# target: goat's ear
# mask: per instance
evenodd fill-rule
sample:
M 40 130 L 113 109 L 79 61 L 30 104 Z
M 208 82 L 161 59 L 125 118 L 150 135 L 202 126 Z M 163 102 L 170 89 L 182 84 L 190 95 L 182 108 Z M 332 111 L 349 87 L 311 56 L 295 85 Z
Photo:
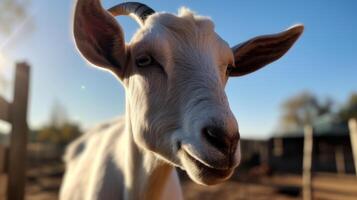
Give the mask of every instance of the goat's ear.
M 229 76 L 242 76 L 253 72 L 278 59 L 285 54 L 299 37 L 302 33 L 304 28 L 303 25 L 295 25 L 287 30 L 280 33 L 269 35 L 265 35 L 261 36 L 251 39 L 232 48 L 235 60 L 235 68 L 233 66 Z
M 112 15 L 103 8 L 99 0 L 78 0 L 76 6 L 74 16 L 74 25 L 73 29 L 75 42 L 78 49 L 83 56 L 91 63 L 97 66 L 114 71 L 114 72 L 120 76 L 122 75 L 126 57 L 125 52 L 125 45 L 123 32 L 120 26 Z

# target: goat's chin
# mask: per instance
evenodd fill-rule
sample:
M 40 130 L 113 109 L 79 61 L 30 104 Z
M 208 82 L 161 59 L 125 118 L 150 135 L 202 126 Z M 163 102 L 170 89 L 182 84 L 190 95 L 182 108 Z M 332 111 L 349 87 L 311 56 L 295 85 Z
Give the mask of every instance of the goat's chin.
M 182 167 L 186 172 L 191 179 L 195 182 L 202 185 L 212 185 L 220 183 L 230 178 L 234 172 L 234 168 L 224 169 L 225 170 L 220 169 L 212 168 L 204 164 L 192 157 L 188 154 L 184 152 L 182 152 L 181 157 Z

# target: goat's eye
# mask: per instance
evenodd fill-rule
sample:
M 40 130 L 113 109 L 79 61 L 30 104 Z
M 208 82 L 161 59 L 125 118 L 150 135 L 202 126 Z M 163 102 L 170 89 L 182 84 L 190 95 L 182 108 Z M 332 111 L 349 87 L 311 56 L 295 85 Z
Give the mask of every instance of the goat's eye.
M 136 60 L 136 65 L 140 67 L 144 67 L 149 65 L 153 63 L 153 58 L 151 56 L 147 55 L 141 55 L 137 57 Z
M 232 65 L 228 65 L 226 70 L 226 74 L 228 77 L 233 69 L 233 66 Z

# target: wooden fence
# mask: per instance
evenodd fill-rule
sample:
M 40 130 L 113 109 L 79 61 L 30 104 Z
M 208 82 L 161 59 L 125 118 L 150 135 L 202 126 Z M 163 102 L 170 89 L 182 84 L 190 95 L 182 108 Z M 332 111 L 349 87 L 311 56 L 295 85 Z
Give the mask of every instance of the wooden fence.
M 355 166 L 356 174 L 352 176 L 350 175 L 346 175 L 326 173 L 312 173 L 311 166 L 313 159 L 312 153 L 313 147 L 313 128 L 310 126 L 306 126 L 304 132 L 305 137 L 304 141 L 303 174 L 302 182 L 303 196 L 304 200 L 318 199 L 335 200 L 352 200 L 357 199 L 357 132 L 357 120 L 352 118 L 349 122 L 350 136 Z M 339 159 L 336 155 L 336 164 L 340 166 L 340 168 L 344 166 L 344 159 Z
M 329 173 L 314 171 L 312 163 L 316 159 L 313 155 L 314 147 L 314 131 L 312 126 L 306 126 L 304 129 L 304 138 L 303 161 L 303 171 L 302 175 L 290 174 L 276 174 L 271 177 L 262 177 L 260 181 L 263 185 L 276 188 L 276 190 L 292 193 L 293 192 L 300 193 L 302 190 L 302 200 L 357 200 L 357 119 L 352 119 L 349 121 L 350 137 L 355 164 L 356 174 Z M 336 165 L 340 165 L 337 168 L 337 173 L 340 167 L 340 172 L 343 172 L 345 167 L 343 163 L 345 162 L 343 154 L 340 149 L 336 148 L 335 151 Z
M 25 63 L 16 63 L 15 78 L 15 82 L 13 102 L 12 103 L 8 102 L 0 96 L 0 120 L 6 121 L 11 125 L 10 142 L 10 146 L 0 146 L 0 175 L 4 174 L 6 175 L 7 185 L 6 194 L 7 200 L 23 200 L 25 192 L 26 156 L 27 138 L 28 131 L 27 118 L 27 110 L 28 102 L 30 67 Z M 2 183 L 0 187 L 2 187 Z

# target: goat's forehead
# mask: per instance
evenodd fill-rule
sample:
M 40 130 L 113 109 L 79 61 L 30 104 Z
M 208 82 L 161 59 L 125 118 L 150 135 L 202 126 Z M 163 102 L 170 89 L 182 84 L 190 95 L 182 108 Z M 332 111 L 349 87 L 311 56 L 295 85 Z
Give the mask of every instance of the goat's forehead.
M 201 52 L 206 53 L 209 51 L 214 54 L 216 58 L 223 62 L 231 62 L 233 59 L 233 55 L 227 43 L 216 34 L 214 30 L 214 25 L 210 18 L 198 16 L 189 11 L 183 10 L 178 16 L 167 13 L 157 13 L 149 17 L 146 22 L 144 27 L 140 28 L 134 36 L 131 42 L 137 49 L 144 50 L 148 48 L 162 52 L 166 55 L 180 56 L 183 51 L 186 56 L 188 49 L 193 50 L 197 53 Z

